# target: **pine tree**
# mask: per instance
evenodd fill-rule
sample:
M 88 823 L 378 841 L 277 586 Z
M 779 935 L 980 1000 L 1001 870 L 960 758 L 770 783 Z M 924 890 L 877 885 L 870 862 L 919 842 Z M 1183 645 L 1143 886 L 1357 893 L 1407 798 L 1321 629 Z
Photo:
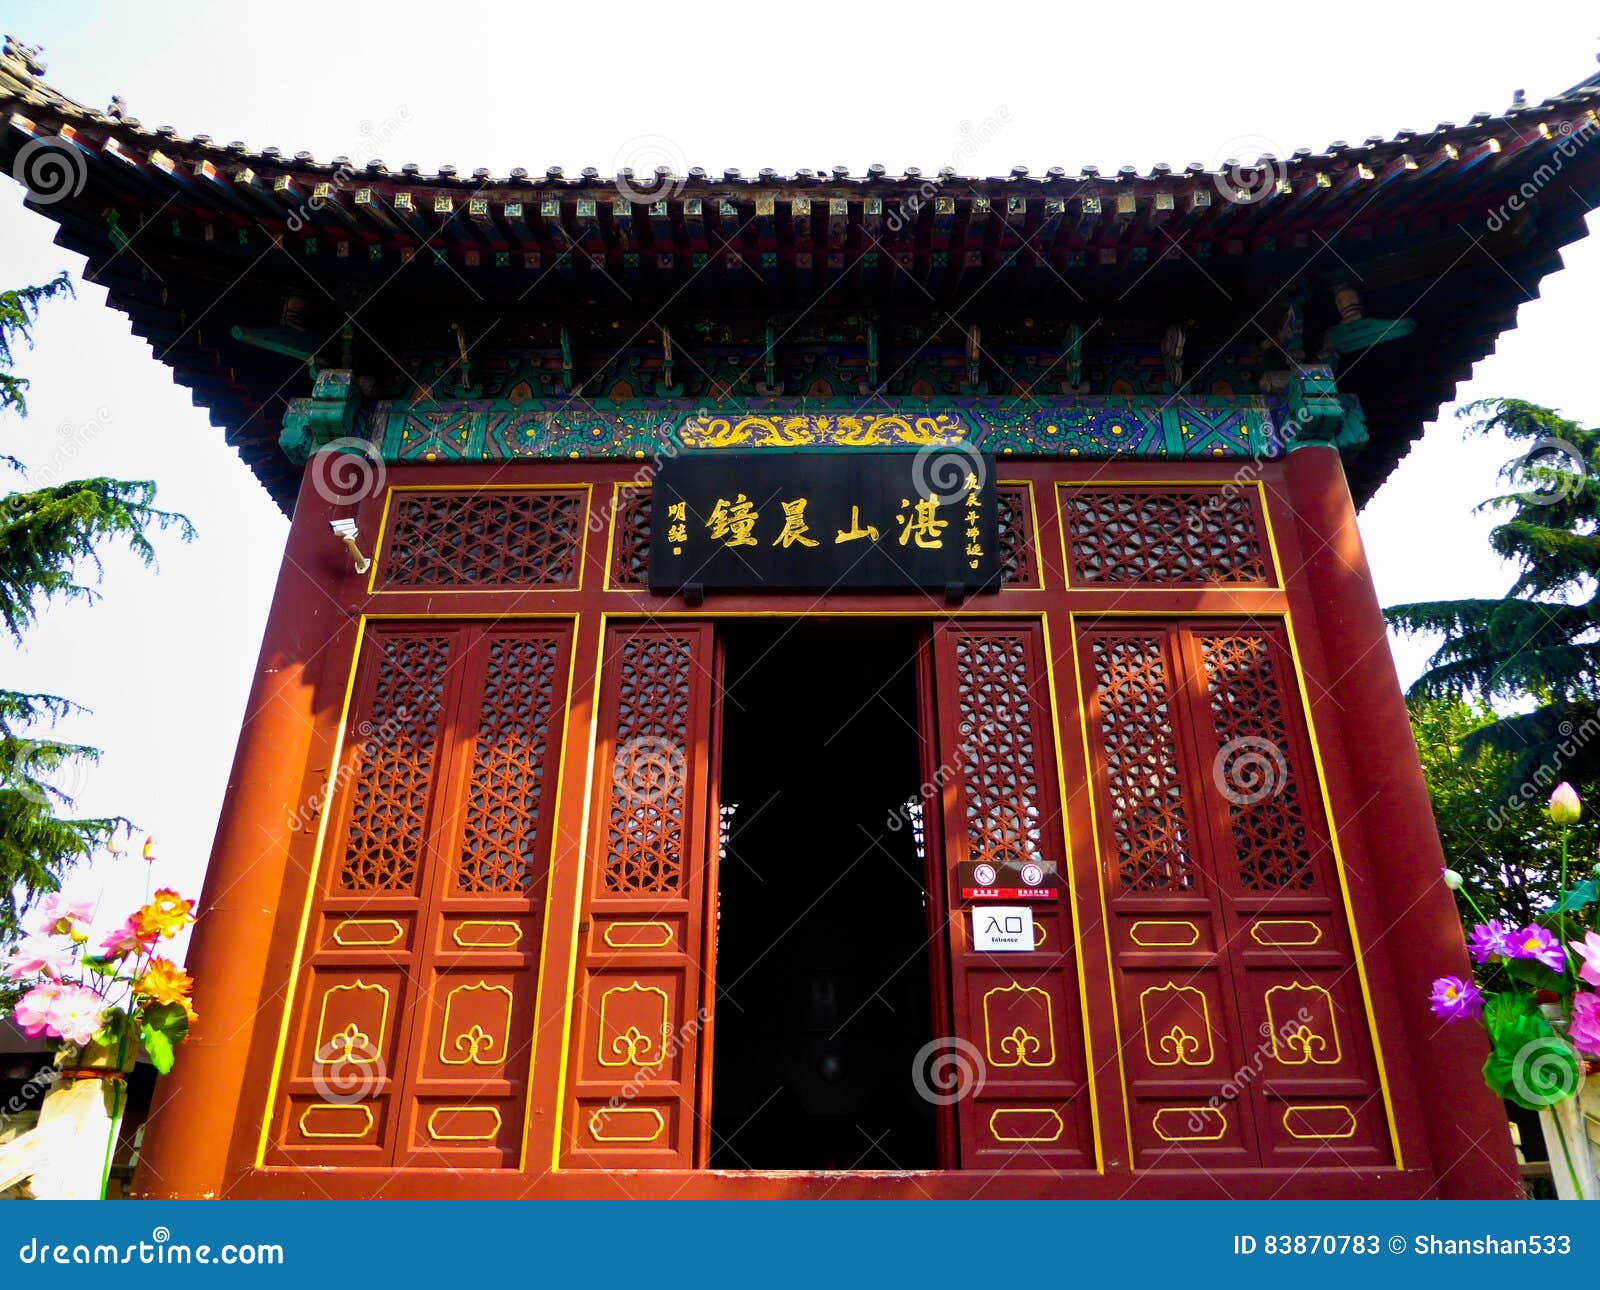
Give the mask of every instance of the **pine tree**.
M 1496 704 L 1500 716 L 1469 733 L 1462 746 L 1469 757 L 1489 748 L 1507 758 L 1498 790 L 1508 798 L 1530 783 L 1549 788 L 1562 779 L 1585 785 L 1600 779 L 1600 430 L 1585 428 L 1549 409 L 1514 398 L 1477 402 L 1461 410 L 1479 433 L 1497 430 L 1529 447 L 1501 473 L 1514 489 L 1480 506 L 1509 513 L 1490 533 L 1491 548 L 1516 566 L 1518 576 L 1501 598 L 1426 602 L 1390 607 L 1387 621 L 1405 633 L 1440 633 L 1446 638 L 1408 692 L 1411 699 L 1472 698 Z
M 155 552 L 148 535 L 153 530 L 174 529 L 187 541 L 194 535 L 187 518 L 155 507 L 155 483 L 97 477 L 8 493 L 0 504 L 0 620 L 13 640 L 19 642 L 42 608 L 57 600 L 93 600 L 101 569 L 97 553 L 109 542 L 124 541 L 146 566 L 154 565 Z M 123 819 L 73 817 L 74 800 L 54 782 L 64 769 L 99 758 L 97 748 L 47 737 L 51 726 L 78 708 L 67 698 L 0 688 L 0 944 L 16 936 L 20 919 L 34 895 L 56 889 L 70 865 L 95 853 Z M 32 345 L 32 329 L 43 303 L 72 292 L 65 273 L 44 284 L 0 292 L 0 410 L 26 415 L 28 381 L 13 371 L 16 344 Z M 12 456 L 0 454 L 0 463 L 26 478 L 25 468 Z

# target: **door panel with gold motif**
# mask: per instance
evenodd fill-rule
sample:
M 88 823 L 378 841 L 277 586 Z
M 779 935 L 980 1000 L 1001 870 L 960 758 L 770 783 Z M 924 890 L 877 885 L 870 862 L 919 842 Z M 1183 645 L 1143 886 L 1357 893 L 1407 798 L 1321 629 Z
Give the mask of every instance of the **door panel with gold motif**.
M 566 1167 L 687 1168 L 694 1164 L 700 1038 L 707 1017 L 701 1002 L 701 957 L 706 869 L 709 724 L 713 689 L 712 629 L 709 624 L 613 624 L 604 639 L 594 797 L 574 1000 L 562 1151 Z
M 1221 620 L 1214 622 L 1121 622 L 1088 625 L 1079 636 L 1102 868 L 1110 910 L 1114 971 L 1137 1165 L 1181 1167 L 1392 1164 L 1387 1114 L 1292 653 L 1278 621 Z
M 550 854 L 550 828 L 571 658 L 571 625 L 567 622 L 482 623 L 384 622 L 364 636 L 327 827 L 326 841 L 275 1120 L 272 1154 L 279 1162 L 516 1168 L 525 1127 L 529 1055 Z
M 962 621 L 939 624 L 934 634 L 939 763 L 949 916 L 948 926 L 954 1029 L 949 1069 L 971 1085 L 958 1103 L 960 1162 L 964 1168 L 1093 1168 L 1095 1164 L 1084 1039 L 1051 722 L 1053 718 L 1042 631 L 1038 623 Z M 1053 865 L 1056 898 L 1032 902 L 1034 950 L 984 953 L 974 948 L 973 912 L 995 903 L 962 899 L 962 865 Z

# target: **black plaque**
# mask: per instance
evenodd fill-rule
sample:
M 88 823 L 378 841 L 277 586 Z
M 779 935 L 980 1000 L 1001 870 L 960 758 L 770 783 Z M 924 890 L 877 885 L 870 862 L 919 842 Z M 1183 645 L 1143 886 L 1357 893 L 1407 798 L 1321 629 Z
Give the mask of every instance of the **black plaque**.
M 655 474 L 652 489 L 650 586 L 665 595 L 689 589 L 934 589 L 958 596 L 998 586 L 999 566 L 993 459 L 959 446 L 899 452 L 688 454 L 664 461 Z

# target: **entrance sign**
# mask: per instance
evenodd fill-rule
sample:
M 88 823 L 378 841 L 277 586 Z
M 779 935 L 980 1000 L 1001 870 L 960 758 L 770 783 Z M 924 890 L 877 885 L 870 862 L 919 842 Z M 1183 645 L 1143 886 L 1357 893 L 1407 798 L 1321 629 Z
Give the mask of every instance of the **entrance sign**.
M 992 952 L 1031 952 L 1035 949 L 1032 910 L 1027 906 L 984 906 L 972 910 L 974 948 L 979 951 Z
M 1000 571 L 993 459 L 960 444 L 906 452 L 691 454 L 667 460 L 657 469 L 652 486 L 650 587 L 666 595 L 687 589 L 940 589 L 963 594 L 996 586 Z

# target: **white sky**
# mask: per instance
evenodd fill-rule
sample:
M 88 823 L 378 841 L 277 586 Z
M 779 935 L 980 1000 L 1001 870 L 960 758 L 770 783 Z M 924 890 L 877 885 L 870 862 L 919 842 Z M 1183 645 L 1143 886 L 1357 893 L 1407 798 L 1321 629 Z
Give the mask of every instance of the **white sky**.
M 506 171 L 700 165 L 709 170 L 883 165 L 1001 175 L 1019 161 L 1033 168 L 1203 163 L 1382 135 L 1505 108 L 1519 86 L 1536 102 L 1592 72 L 1600 17 L 1592 4 L 1327 5 L 979 3 L 670 4 L 615 0 L 603 5 L 335 3 L 93 5 L 7 2 L 0 28 L 44 48 L 52 85 L 95 107 L 119 93 L 144 124 L 332 156 Z M 67 695 L 94 710 L 62 733 L 105 748 L 104 760 L 73 785 L 84 813 L 126 814 L 157 835 L 163 856 L 154 878 L 196 894 L 209 851 L 287 525 L 203 414 L 92 286 L 79 285 L 78 300 L 50 306 L 19 369 L 33 380 L 30 419 L 0 424 L 0 450 L 23 458 L 37 482 L 96 473 L 158 480 L 162 504 L 190 515 L 202 533 L 192 546 L 164 541 L 159 574 L 111 557 L 98 606 L 53 608 L 19 651 L 0 645 L 0 682 Z M 1471 514 L 1510 451 L 1502 442 L 1464 438 L 1448 407 L 1362 517 L 1383 601 L 1502 593 L 1510 578 L 1485 545 L 1491 518 Z M 1600 419 L 1592 313 L 1600 292 L 1600 240 L 1582 241 L 1461 393 L 1461 400 L 1509 393 L 1553 405 L 1589 425 Z M 19 286 L 83 264 L 51 244 L 54 225 L 22 209 L 20 188 L 0 181 L 0 282 Z M 95 866 L 111 907 L 142 899 L 147 874 L 133 861 Z M 1416 675 L 1426 651 L 1408 643 L 1398 649 L 1402 679 Z

